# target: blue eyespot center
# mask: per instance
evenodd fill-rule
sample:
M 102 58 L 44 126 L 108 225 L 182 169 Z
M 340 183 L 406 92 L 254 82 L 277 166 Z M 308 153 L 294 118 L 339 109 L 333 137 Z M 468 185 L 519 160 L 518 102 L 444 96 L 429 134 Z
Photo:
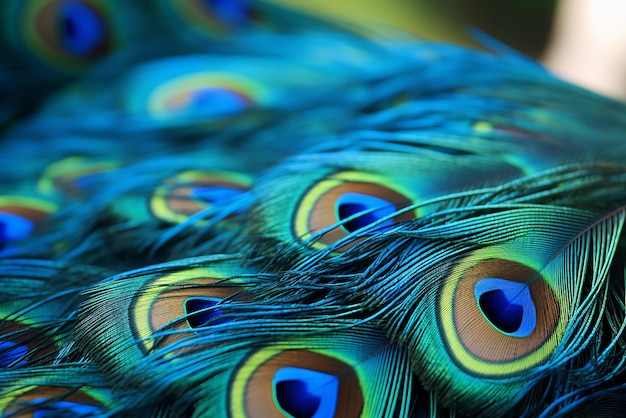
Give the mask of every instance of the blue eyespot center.
M 222 87 L 208 87 L 197 89 L 190 93 L 186 111 L 194 113 L 213 115 L 230 115 L 239 113 L 249 107 L 249 102 L 246 97 L 238 93 Z
M 94 179 L 97 175 L 97 173 L 91 173 L 80 176 L 75 179 L 74 180 L 74 184 L 80 189 L 85 189 L 87 188 L 93 183 Z
M 285 367 L 278 370 L 273 377 L 273 392 L 276 404 L 287 416 L 295 418 L 322 418 L 335 416 L 337 406 L 339 386 L 339 380 L 336 376 L 316 371 L 294 367 Z
M 250 11 L 249 6 L 246 0 L 204 0 L 204 5 L 217 20 L 224 23 L 235 26 L 242 26 L 248 23 L 250 19 Z
M 214 308 L 221 300 L 217 298 L 205 297 L 190 297 L 185 300 L 185 310 L 187 323 L 190 328 L 199 328 L 205 326 L 209 321 L 212 326 L 229 322 L 229 320 L 221 316 L 223 314 L 223 310 Z
M 17 366 L 21 366 L 26 364 L 26 360 L 22 358 L 28 353 L 28 347 L 11 341 L 4 341 L 0 340 L 0 367 Z
M 484 278 L 475 284 L 474 292 L 480 311 L 490 324 L 504 334 L 521 338 L 526 337 L 534 331 L 537 325 L 537 318 L 535 305 L 528 284 L 497 278 Z
M 385 217 L 393 214 L 396 210 L 396 206 L 392 203 L 384 199 L 369 195 L 349 192 L 343 194 L 336 200 L 335 207 L 335 214 L 337 219 L 341 221 L 350 217 L 368 210 L 368 212 L 349 221 L 342 224 L 341 228 L 346 232 L 350 233 L 369 225 Z M 379 225 L 383 228 L 387 228 L 393 225 L 393 219 L 389 219 Z
M 106 34 L 106 30 L 104 24 L 101 19 L 95 11 L 87 5 L 80 1 L 70 0 L 66 0 L 60 4 L 59 9 L 58 22 L 58 26 L 60 41 L 65 51 L 71 55 L 78 57 L 86 57 L 93 53 L 103 44 Z
M 12 213 L 0 212 L 0 245 L 27 237 L 33 231 L 34 227 L 33 221 Z

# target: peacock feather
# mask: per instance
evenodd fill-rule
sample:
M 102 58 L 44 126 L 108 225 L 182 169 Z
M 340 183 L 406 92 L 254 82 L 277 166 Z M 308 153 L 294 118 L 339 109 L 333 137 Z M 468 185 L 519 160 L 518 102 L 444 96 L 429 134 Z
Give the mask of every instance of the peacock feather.
M 559 80 L 535 61 L 487 39 L 484 51 L 426 41 L 389 29 L 370 29 L 312 18 L 263 1 L 151 1 L 141 5 L 99 0 L 7 0 L 0 6 L 3 36 L 0 83 L 10 85 L 0 111 L 0 416 L 258 417 L 263 418 L 517 416 L 617 416 L 626 407 L 626 245 L 623 237 L 626 214 L 626 105 Z

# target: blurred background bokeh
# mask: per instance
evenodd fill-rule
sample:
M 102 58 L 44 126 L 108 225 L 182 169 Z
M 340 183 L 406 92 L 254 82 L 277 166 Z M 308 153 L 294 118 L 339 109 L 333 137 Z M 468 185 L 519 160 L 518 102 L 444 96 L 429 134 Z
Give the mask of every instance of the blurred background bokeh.
M 274 0 L 274 2 L 327 17 L 361 23 L 379 22 L 397 27 L 430 40 L 446 41 L 470 46 L 476 45 L 469 34 L 469 28 L 477 28 L 500 41 L 522 52 L 535 57 L 539 57 L 544 48 L 550 32 L 556 0 L 385 0 L 319 0 L 314 2 L 309 0 Z

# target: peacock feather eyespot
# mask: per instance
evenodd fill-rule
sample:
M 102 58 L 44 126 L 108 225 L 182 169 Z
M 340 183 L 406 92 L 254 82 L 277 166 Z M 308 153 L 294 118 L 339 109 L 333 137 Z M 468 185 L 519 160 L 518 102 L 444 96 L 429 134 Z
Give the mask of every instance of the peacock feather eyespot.
M 95 2 L 87 0 L 52 0 L 46 1 L 29 2 L 24 12 L 23 36 L 27 44 L 43 59 L 54 66 L 71 67 L 100 58 L 111 49 L 111 37 L 104 12 Z
M 104 160 L 98 161 L 80 156 L 71 156 L 63 159 L 49 165 L 44 171 L 37 184 L 37 188 L 41 193 L 48 194 L 53 194 L 59 192 L 68 196 L 80 196 L 86 187 L 88 187 L 92 175 L 108 171 L 112 171 L 120 166 L 119 162 L 111 160 Z
M 192 331 L 209 323 L 213 325 L 226 322 L 225 318 L 220 318 L 220 310 L 215 308 L 219 301 L 232 296 L 242 290 L 242 287 L 233 285 L 231 282 L 220 285 L 223 278 L 218 272 L 207 269 L 199 268 L 160 277 L 147 283 L 136 292 L 130 307 L 131 328 L 135 337 L 139 342 L 140 350 L 146 352 L 169 345 L 191 334 L 182 331 L 187 330 Z M 152 336 L 161 333 L 168 334 L 161 338 L 156 339 Z
M 147 111 L 154 119 L 160 120 L 177 119 L 183 117 L 199 117 L 220 118 L 238 115 L 263 102 L 266 95 L 265 90 L 251 80 L 235 74 L 207 71 L 199 71 L 173 77 L 159 83 L 151 88 L 147 93 L 146 101 Z M 136 100 L 141 99 L 141 94 L 130 99 Z
M 0 247 L 8 243 L 26 238 L 35 231 L 39 222 L 45 219 L 53 213 L 56 209 L 56 205 L 47 201 L 35 198 L 19 196 L 0 196 Z
M 235 198 L 250 189 L 252 182 L 252 178 L 244 174 L 232 172 L 185 171 L 166 181 L 165 185 L 156 189 L 150 198 L 149 207 L 152 214 L 159 219 L 171 223 L 181 223 L 187 220 L 191 215 L 208 208 L 229 203 Z
M 15 320 L 3 319 L 0 323 L 0 369 L 7 367 L 20 367 L 41 359 L 53 352 L 57 345 L 54 340 L 46 334 L 46 332 L 26 322 Z
M 459 264 L 443 287 L 439 301 L 440 321 L 447 348 L 459 366 L 472 374 L 493 377 L 504 377 L 521 373 L 546 361 L 555 348 L 557 340 L 557 327 L 562 312 L 557 297 L 544 278 L 531 267 L 518 261 L 496 258 L 488 258 Z
M 415 202 L 411 193 L 399 186 L 392 185 L 388 179 L 382 176 L 354 171 L 347 171 L 334 174 L 313 185 L 300 200 L 292 220 L 292 233 L 300 242 L 305 242 L 315 234 L 328 229 L 311 247 L 320 249 L 332 244 L 354 232 L 380 221 L 378 232 L 390 227 L 395 223 L 418 218 L 418 210 L 408 211 L 393 216 L 393 214 Z M 356 243 L 352 242 L 342 247 L 338 251 L 344 251 Z
M 16 396 L 8 400 L 4 408 L 0 410 L 3 416 L 12 416 L 17 413 L 15 416 L 38 418 L 52 416 L 88 416 L 99 413 L 106 409 L 107 400 L 105 396 L 96 391 L 85 388 L 78 389 L 69 387 L 53 386 L 35 386 L 33 385 L 23 390 Z
M 354 368 L 344 361 L 331 354 L 304 349 L 288 349 L 266 348 L 258 351 L 245 360 L 245 364 L 241 366 L 231 382 L 230 408 L 233 417 L 274 417 L 315 418 L 339 416 L 344 417 L 360 417 L 364 407 L 364 397 L 358 375 Z

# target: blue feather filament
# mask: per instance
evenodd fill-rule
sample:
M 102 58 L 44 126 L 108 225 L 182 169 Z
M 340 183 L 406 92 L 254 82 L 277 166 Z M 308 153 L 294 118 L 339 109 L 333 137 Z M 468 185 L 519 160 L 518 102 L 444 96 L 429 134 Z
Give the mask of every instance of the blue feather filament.
M 243 193 L 243 190 L 225 186 L 213 186 L 209 187 L 194 187 L 191 192 L 191 197 L 197 200 L 201 200 L 212 205 L 218 205 L 227 202 Z
M 33 418 L 44 418 L 58 416 L 59 413 L 66 414 L 71 414 L 71 416 L 89 416 L 100 411 L 100 408 L 90 405 L 86 405 L 75 402 L 65 401 L 59 401 L 52 403 L 47 403 L 40 409 L 33 411 Z M 42 403 L 50 400 L 39 398 L 34 401 Z
M 485 278 L 476 283 L 474 291 L 477 302 L 481 312 L 491 325 L 506 335 L 523 338 L 529 336 L 535 329 L 537 325 L 537 316 L 533 300 L 527 284 L 496 278 Z
M 26 360 L 20 360 L 27 354 L 28 350 L 27 346 L 18 344 L 14 342 L 8 341 L 4 341 L 0 340 L 0 367 L 16 366 L 20 366 L 26 364 Z
M 273 379 L 273 391 L 276 404 L 289 416 L 296 418 L 319 418 L 335 416 L 338 398 L 339 381 L 336 376 L 311 370 L 294 367 L 283 367 L 276 372 Z

